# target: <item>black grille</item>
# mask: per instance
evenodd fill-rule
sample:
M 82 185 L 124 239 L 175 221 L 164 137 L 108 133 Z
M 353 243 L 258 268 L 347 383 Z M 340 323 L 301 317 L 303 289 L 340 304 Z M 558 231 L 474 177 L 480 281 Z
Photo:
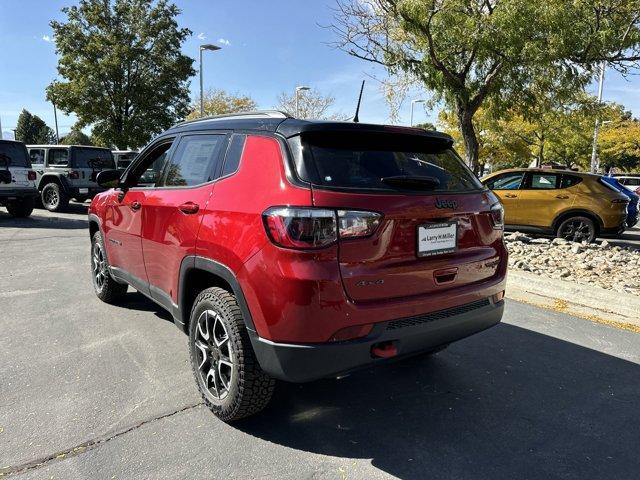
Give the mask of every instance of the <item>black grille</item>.
M 410 317 L 389 322 L 387 326 L 387 330 L 393 330 L 427 323 L 462 314 L 490 305 L 490 300 L 487 298 L 478 301 L 426 314 Z

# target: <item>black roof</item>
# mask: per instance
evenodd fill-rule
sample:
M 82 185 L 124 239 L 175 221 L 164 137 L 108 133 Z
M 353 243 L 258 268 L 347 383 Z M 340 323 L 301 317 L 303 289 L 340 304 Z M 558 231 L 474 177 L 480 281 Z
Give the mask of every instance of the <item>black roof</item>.
M 279 133 L 288 138 L 307 132 L 330 131 L 386 133 L 417 135 L 452 143 L 452 138 L 445 133 L 417 128 L 387 125 L 321 120 L 305 120 L 294 118 L 282 112 L 276 111 L 259 111 L 207 117 L 180 123 L 168 130 L 165 134 L 185 132 L 199 130 L 252 130 Z
M 5 143 L 15 143 L 24 145 L 24 142 L 15 140 L 3 139 L 0 138 L 0 142 Z

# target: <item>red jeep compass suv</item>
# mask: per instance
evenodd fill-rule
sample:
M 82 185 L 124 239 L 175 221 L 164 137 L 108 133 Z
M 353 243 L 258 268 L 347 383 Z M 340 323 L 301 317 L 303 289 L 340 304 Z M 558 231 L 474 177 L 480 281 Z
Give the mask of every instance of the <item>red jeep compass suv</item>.
M 274 111 L 208 118 L 181 123 L 154 139 L 124 172 L 102 171 L 97 179 L 101 185 L 115 187 L 94 197 L 89 214 L 93 284 L 98 298 L 113 303 L 131 286 L 171 312 L 177 326 L 189 335 L 190 355 L 195 378 L 207 405 L 221 419 L 229 421 L 250 415 L 265 407 L 271 397 L 276 379 L 301 382 L 332 376 L 392 358 L 433 351 L 498 323 L 503 313 L 507 255 L 503 241 L 503 210 L 497 198 L 480 183 L 453 151 L 450 136 L 418 129 L 366 124 L 299 120 Z

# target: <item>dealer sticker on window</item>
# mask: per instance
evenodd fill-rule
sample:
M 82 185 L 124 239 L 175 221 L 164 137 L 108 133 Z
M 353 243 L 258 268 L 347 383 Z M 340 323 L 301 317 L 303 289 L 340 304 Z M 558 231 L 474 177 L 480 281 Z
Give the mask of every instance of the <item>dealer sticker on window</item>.
M 427 256 L 450 253 L 454 252 L 457 247 L 457 222 L 453 221 L 443 223 L 423 225 L 418 227 L 418 256 L 422 257 Z

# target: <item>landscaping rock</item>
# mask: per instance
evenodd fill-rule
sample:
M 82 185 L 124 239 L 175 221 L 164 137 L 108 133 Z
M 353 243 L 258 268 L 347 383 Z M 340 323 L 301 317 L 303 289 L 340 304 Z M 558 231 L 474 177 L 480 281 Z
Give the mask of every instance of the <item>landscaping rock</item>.
M 513 269 L 532 272 L 538 275 L 553 278 L 559 278 L 565 281 L 598 286 L 610 290 L 635 294 L 640 296 L 640 251 L 611 245 L 605 240 L 598 244 L 575 243 L 562 239 L 532 238 L 520 232 L 516 232 L 505 235 L 505 239 L 509 253 L 509 267 Z

